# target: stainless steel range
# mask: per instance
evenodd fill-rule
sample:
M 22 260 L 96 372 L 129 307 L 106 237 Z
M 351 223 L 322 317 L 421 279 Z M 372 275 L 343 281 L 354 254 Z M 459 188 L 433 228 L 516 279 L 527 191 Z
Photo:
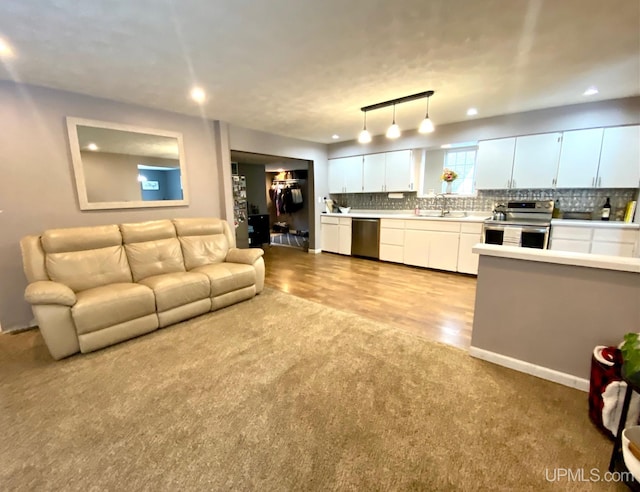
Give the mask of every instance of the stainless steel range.
M 548 245 L 552 214 L 554 206 L 553 200 L 538 201 L 533 200 L 529 201 L 511 201 L 496 204 L 492 218 L 485 221 L 483 227 L 483 242 L 489 244 L 516 246 L 543 249 L 547 249 Z

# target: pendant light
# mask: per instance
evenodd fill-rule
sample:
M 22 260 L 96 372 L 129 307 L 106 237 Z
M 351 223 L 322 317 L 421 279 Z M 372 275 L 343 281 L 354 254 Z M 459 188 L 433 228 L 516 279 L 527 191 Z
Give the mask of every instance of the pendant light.
M 364 122 L 363 129 L 360 133 L 358 137 L 358 142 L 362 144 L 370 143 L 372 138 L 371 139 L 371 135 L 369 132 L 366 127 L 366 116 L 367 112 L 365 110 L 364 112 Z
M 393 106 L 393 121 L 391 126 L 387 129 L 386 136 L 387 138 L 392 139 L 398 138 L 401 134 L 400 127 L 396 124 L 395 119 L 395 103 Z
M 434 126 L 429 117 L 429 102 L 430 96 L 427 96 L 427 109 L 426 113 L 425 118 L 421 123 L 419 127 L 418 132 L 422 134 L 430 133 L 434 131 Z

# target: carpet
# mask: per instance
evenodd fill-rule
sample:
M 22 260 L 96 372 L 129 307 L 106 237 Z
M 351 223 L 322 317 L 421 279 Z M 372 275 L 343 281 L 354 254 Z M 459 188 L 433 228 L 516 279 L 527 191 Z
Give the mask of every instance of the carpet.
M 539 490 L 574 489 L 569 482 L 551 482 L 558 468 L 606 471 L 612 444 L 592 426 L 587 416 L 587 394 L 469 357 L 465 351 L 442 345 L 376 322 L 277 291 L 267 289 L 256 298 L 94 353 L 55 362 L 47 357 L 40 339 L 20 355 L 0 365 L 1 482 L 3 490 Z M 580 490 L 612 490 L 612 484 L 580 482 Z M 6 354 L 12 336 L 2 340 Z

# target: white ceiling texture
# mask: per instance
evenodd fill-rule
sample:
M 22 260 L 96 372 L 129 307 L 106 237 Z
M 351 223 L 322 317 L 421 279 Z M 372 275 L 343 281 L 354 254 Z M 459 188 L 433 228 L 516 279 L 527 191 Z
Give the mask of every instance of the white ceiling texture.
M 15 55 L 0 62 L 0 79 L 13 80 L 225 121 L 235 125 L 328 144 L 335 133 L 343 140 L 355 139 L 363 124 L 360 107 L 432 89 L 429 113 L 435 125 L 468 119 L 466 109 L 476 106 L 481 117 L 640 94 L 640 1 L 634 0 L 151 0 L 1 0 L 0 5 L 0 36 L 11 45 Z M 397 121 L 403 129 L 416 128 L 426 112 L 425 99 L 397 106 Z M 391 107 L 368 113 L 368 128 L 374 134 L 383 134 L 391 119 Z M 202 109 L 189 98 L 190 89 L 197 84 L 209 94 Z M 587 99 L 582 93 L 589 86 L 598 86 L 600 93 Z

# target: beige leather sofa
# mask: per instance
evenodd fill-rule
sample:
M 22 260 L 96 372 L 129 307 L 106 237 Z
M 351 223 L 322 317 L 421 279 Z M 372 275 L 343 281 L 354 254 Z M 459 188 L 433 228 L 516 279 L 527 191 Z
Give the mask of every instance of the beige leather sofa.
M 47 230 L 40 236 L 26 236 L 21 242 L 24 270 L 29 283 L 25 293 L 26 300 L 31 304 L 37 322 L 50 353 L 57 360 L 79 352 L 90 352 L 250 298 L 263 290 L 265 272 L 262 249 L 237 249 L 233 232 L 226 221 L 214 218 L 197 218 L 153 221 L 138 223 Z

